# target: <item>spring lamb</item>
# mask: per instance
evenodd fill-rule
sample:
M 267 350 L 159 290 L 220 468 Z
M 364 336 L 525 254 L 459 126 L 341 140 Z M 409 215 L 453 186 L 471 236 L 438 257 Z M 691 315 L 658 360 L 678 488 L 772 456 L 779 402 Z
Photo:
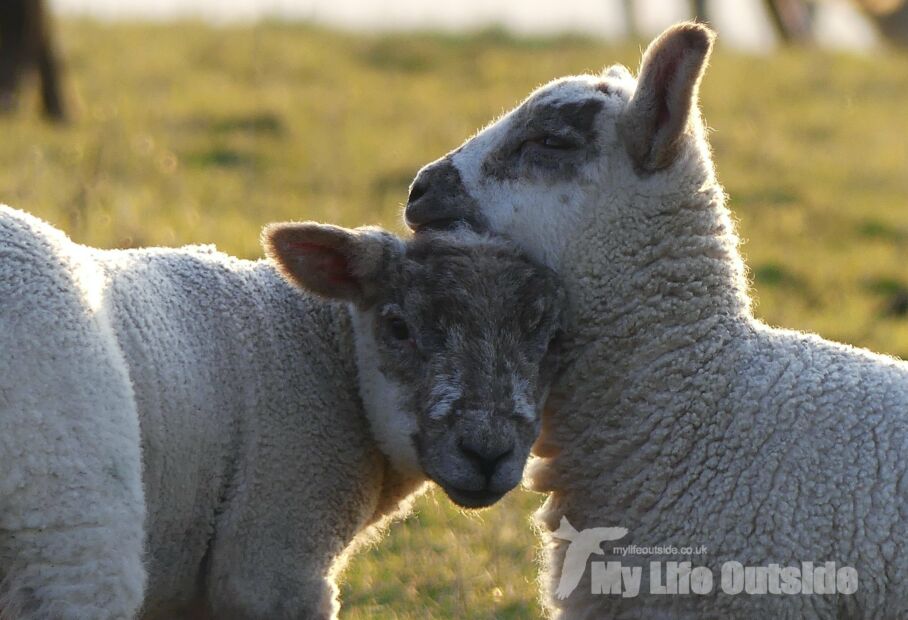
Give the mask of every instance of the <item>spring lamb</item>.
M 378 229 L 349 230 L 314 223 L 272 225 L 262 237 L 272 261 L 241 261 L 205 247 L 108 251 L 79 246 L 48 224 L 19 211 L 0 206 L 0 525 L 0 618 L 131 618 L 139 611 L 145 618 L 322 618 L 336 615 L 335 576 L 353 543 L 406 503 L 428 478 L 437 481 L 456 502 L 471 507 L 487 506 L 517 484 L 540 425 L 538 413 L 554 363 L 548 345 L 559 324 L 560 290 L 550 270 L 535 266 L 507 242 L 464 232 L 405 242 Z M 301 294 L 294 283 L 331 301 Z
M 547 605 L 560 618 L 894 618 L 908 616 L 908 363 L 799 332 L 770 328 L 753 317 L 737 238 L 716 177 L 697 104 L 698 86 L 712 46 L 713 34 L 702 25 L 686 23 L 669 29 L 646 49 L 637 79 L 617 65 L 600 74 L 556 79 L 449 155 L 425 167 L 414 181 L 405 217 L 420 231 L 461 220 L 506 235 L 562 276 L 569 300 L 563 374 L 556 381 L 532 473 L 534 488 L 551 493 L 538 516 L 548 548 L 548 567 L 542 579 Z M 657 594 L 660 584 L 650 580 L 651 560 L 675 560 L 704 566 L 715 579 L 705 593 Z M 719 583 L 726 561 L 772 570 L 772 563 L 790 570 L 788 590 L 750 595 Z M 807 561 L 819 566 L 828 561 L 857 572 L 858 583 L 825 583 L 822 594 L 809 581 Z M 613 546 L 706 546 L 705 554 L 654 557 L 617 555 Z M 624 584 L 620 573 L 603 571 L 610 560 L 643 578 L 638 584 Z M 580 559 L 569 550 L 588 550 Z

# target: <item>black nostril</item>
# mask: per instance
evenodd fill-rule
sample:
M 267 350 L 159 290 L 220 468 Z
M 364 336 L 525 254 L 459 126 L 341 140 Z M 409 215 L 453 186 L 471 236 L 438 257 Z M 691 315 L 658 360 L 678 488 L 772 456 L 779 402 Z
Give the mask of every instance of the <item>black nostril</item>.
M 501 449 L 497 449 L 492 447 L 481 449 L 472 446 L 461 440 L 458 445 L 465 457 L 477 467 L 486 479 L 490 479 L 495 472 L 499 464 L 513 452 L 513 448 Z
M 423 175 L 415 180 L 410 189 L 408 200 L 409 203 L 413 203 L 426 194 L 429 188 L 429 183 Z

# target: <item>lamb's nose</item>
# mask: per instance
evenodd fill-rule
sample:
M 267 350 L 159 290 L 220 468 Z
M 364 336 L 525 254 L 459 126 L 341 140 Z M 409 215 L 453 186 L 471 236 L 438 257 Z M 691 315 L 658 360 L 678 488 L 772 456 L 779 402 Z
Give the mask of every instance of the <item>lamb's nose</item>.
M 411 187 L 408 198 L 408 205 L 417 201 L 426 194 L 429 188 L 429 181 L 425 175 L 419 174 Z
M 404 215 L 407 225 L 414 230 L 425 228 L 447 228 L 456 222 L 471 220 L 474 216 L 471 207 L 471 201 L 462 183 L 459 173 L 450 158 L 446 157 L 424 167 L 417 175 L 411 187 Z
M 458 444 L 462 453 L 482 474 L 487 480 L 491 479 L 499 465 L 513 452 L 513 446 L 489 445 L 482 445 L 471 442 L 469 439 L 463 438 Z

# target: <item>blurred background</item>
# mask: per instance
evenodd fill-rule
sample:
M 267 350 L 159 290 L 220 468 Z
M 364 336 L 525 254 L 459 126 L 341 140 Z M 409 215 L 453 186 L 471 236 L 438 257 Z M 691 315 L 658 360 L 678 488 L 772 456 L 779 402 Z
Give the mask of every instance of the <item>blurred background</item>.
M 765 320 L 908 358 L 908 7 L 903 0 L 713 0 L 463 0 L 446 3 L 410 0 L 1 0 L 0 5 L 0 201 L 44 217 L 80 242 L 107 248 L 208 242 L 245 258 L 259 258 L 258 232 L 266 221 L 310 218 L 347 225 L 380 224 L 401 232 L 400 210 L 416 170 L 456 146 L 539 84 L 566 73 L 595 72 L 616 61 L 636 68 L 643 44 L 667 24 L 696 15 L 719 29 L 720 43 L 701 92 L 717 164 L 744 241 L 759 315 Z M 537 545 L 528 519 L 543 497 L 521 491 L 482 514 L 461 514 L 440 494 L 421 499 L 414 515 L 352 561 L 343 581 L 343 618 L 530 618 L 539 616 L 534 580 Z

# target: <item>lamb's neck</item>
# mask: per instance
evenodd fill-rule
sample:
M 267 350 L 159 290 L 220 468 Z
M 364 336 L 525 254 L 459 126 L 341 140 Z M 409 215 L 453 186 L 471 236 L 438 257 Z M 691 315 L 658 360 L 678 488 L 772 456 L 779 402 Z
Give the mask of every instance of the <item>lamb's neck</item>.
M 344 306 L 321 301 L 301 293 L 283 279 L 269 263 L 261 262 L 255 265 L 255 299 L 250 301 L 255 306 L 257 342 L 250 342 L 247 346 L 268 348 L 265 354 L 257 353 L 255 357 L 263 363 L 257 375 L 263 387 L 269 387 L 293 385 L 309 363 L 305 361 L 317 357 L 320 366 L 332 366 L 330 372 L 346 390 L 354 389 L 356 374 L 355 356 L 349 314 Z
M 657 358 L 695 344 L 710 336 L 731 330 L 751 317 L 743 263 L 737 248 L 738 240 L 724 203 L 722 190 L 717 184 L 706 184 L 696 192 L 680 192 L 674 195 L 634 196 L 620 204 L 613 203 L 597 210 L 599 217 L 565 262 L 564 278 L 571 304 L 569 361 L 593 354 L 598 367 L 611 375 L 635 368 L 640 371 Z
M 699 192 L 652 198 L 634 196 L 629 204 L 605 206 L 601 222 L 591 228 L 565 277 L 572 313 L 566 368 L 552 390 L 550 428 L 545 438 L 544 451 L 555 457 L 536 480 L 538 490 L 579 489 L 577 497 L 591 490 L 577 479 L 577 472 L 589 471 L 589 455 L 596 454 L 595 480 L 588 484 L 608 485 L 616 506 L 645 512 L 648 501 L 663 491 L 677 473 L 679 461 L 722 423 L 715 420 L 728 396 L 727 374 L 740 356 L 738 348 L 752 328 L 744 273 L 735 235 L 718 186 L 707 186 Z M 646 464 L 648 489 L 640 488 L 641 461 Z
M 269 277 L 264 280 L 269 281 L 273 291 L 267 297 L 274 301 L 264 314 L 281 323 L 280 332 L 297 333 L 297 340 L 292 344 L 300 356 L 321 358 L 320 364 L 333 365 L 334 369 L 329 374 L 336 380 L 335 393 L 357 391 L 355 399 L 364 429 L 368 429 L 383 464 L 382 484 L 373 520 L 395 512 L 403 500 L 424 483 L 425 477 L 421 472 L 411 468 L 397 466 L 389 452 L 387 437 L 393 434 L 393 417 L 386 419 L 379 417 L 368 406 L 369 389 L 374 387 L 374 381 L 362 374 L 370 369 L 363 368 L 360 353 L 361 337 L 356 336 L 356 327 L 361 317 L 345 304 L 325 302 L 301 294 L 280 278 L 275 282 Z M 266 370 L 265 374 L 271 373 L 267 380 L 291 385 L 299 380 L 295 375 L 303 365 L 292 364 Z M 411 441 L 409 435 L 405 438 L 408 445 Z

